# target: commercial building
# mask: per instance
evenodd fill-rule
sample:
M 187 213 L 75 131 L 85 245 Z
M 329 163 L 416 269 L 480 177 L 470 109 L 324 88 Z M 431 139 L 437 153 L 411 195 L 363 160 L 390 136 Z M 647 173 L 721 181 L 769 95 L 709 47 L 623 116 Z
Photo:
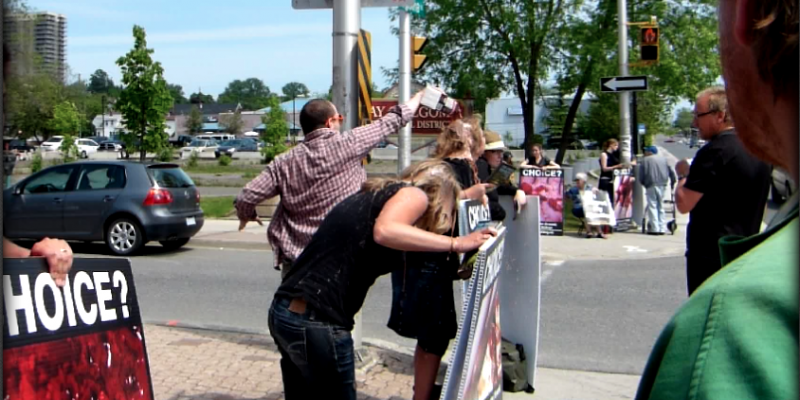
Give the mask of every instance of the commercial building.
M 65 83 L 66 77 L 66 31 L 67 19 L 65 15 L 48 12 L 38 12 L 36 13 L 13 13 L 5 16 L 3 32 L 12 54 L 13 67 L 16 74 L 26 74 L 33 71 L 45 71 L 50 73 L 60 81 Z

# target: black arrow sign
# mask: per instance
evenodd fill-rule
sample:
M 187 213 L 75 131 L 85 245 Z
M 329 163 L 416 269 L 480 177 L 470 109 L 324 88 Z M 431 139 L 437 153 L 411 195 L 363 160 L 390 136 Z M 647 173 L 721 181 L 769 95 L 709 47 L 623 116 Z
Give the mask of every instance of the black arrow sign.
M 626 77 L 605 77 L 600 79 L 601 92 L 641 91 L 648 91 L 647 76 L 628 76 Z

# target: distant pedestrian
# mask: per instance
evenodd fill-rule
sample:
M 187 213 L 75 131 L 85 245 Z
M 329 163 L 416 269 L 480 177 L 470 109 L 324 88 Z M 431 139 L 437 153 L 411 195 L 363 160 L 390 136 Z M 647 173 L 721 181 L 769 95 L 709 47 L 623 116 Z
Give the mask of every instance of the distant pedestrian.
M 588 224 L 585 219 L 586 218 L 585 211 L 583 207 L 582 198 L 583 194 L 587 191 L 597 192 L 598 190 L 587 183 L 588 176 L 582 172 L 580 172 L 575 175 L 575 186 L 570 187 L 566 192 L 567 197 L 571 199 L 572 203 L 572 214 L 582 222 L 586 234 L 586 238 L 601 238 L 605 239 L 607 237 L 603 233 L 600 225 L 592 224 Z
M 531 157 L 524 160 L 520 166 L 520 168 L 547 169 L 557 169 L 561 167 L 558 164 L 548 158 L 545 154 L 541 144 L 536 143 L 531 146 Z
M 504 152 L 503 153 L 503 162 L 509 165 L 514 165 L 513 155 L 510 151 L 506 151 Z
M 268 229 L 268 239 L 274 253 L 273 257 L 274 265 L 285 276 L 293 263 L 307 245 L 329 211 L 337 204 L 357 191 L 366 180 L 366 173 L 361 162 L 372 149 L 409 122 L 420 103 L 424 91 L 420 91 L 405 104 L 390 109 L 386 115 L 371 124 L 340 133 L 343 117 L 332 103 L 323 99 L 315 99 L 308 102 L 300 112 L 300 124 L 306 139 L 300 144 L 273 160 L 260 175 L 245 186 L 237 198 L 236 205 L 241 231 L 249 221 L 259 221 L 254 208 L 263 201 L 280 195 L 280 201 Z
M 644 149 L 645 156 L 639 167 L 639 177 L 641 184 L 646 188 L 647 208 L 647 225 L 646 229 L 648 234 L 661 235 L 666 233 L 666 214 L 663 206 L 664 194 L 668 189 L 667 186 L 674 187 L 676 179 L 675 173 L 668 163 L 665 157 L 659 155 L 657 147 L 653 146 L 649 146 Z
M 624 168 L 624 166 L 620 163 L 619 148 L 619 144 L 617 140 L 612 138 L 604 142 L 603 147 L 603 151 L 600 155 L 599 161 L 600 165 L 600 176 L 598 185 L 599 189 L 607 192 L 612 206 L 614 203 L 614 170 Z
M 491 131 L 485 131 L 486 142 L 486 146 L 482 156 L 476 162 L 479 178 L 482 182 L 486 182 L 495 170 L 500 167 L 503 162 L 502 157 L 503 152 L 507 149 L 499 134 Z M 497 188 L 486 193 L 489 201 L 489 207 L 492 221 L 504 221 L 506 218 L 506 210 L 499 204 L 499 195 L 506 195 L 513 196 L 514 204 L 523 207 L 527 201 L 525 193 L 514 185 L 511 181 L 497 186 Z
M 727 96 L 724 87 L 713 87 L 698 93 L 694 116 L 701 138 L 709 142 L 697 152 L 690 166 L 687 160 L 682 160 L 675 166 L 679 179 L 676 190 L 676 207 L 680 213 L 691 213 L 687 231 L 687 286 L 689 294 L 693 293 L 702 283 L 722 267 L 718 245 L 719 239 L 728 235 L 749 236 L 759 233 L 767 200 L 771 173 L 770 167 L 747 151 L 736 134 L 728 108 Z

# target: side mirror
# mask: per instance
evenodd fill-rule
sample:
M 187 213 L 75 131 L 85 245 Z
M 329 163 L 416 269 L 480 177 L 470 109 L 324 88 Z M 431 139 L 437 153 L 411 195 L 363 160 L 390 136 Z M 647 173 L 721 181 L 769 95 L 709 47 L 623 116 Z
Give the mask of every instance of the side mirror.
M 18 185 L 14 187 L 13 194 L 18 196 L 21 195 L 23 191 L 22 186 Z

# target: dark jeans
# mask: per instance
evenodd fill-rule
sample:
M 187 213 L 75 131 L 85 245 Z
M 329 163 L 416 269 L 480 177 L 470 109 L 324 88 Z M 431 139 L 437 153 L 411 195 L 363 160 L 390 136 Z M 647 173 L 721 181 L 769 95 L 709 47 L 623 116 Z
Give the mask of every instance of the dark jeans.
M 689 296 L 704 282 L 721 269 L 721 261 L 719 257 L 717 257 L 706 255 L 694 255 L 686 254 L 687 265 L 686 269 L 687 273 L 687 286 Z
M 344 328 L 321 321 L 313 310 L 309 309 L 302 316 L 289 310 L 290 299 L 275 297 L 269 312 L 269 330 L 281 354 L 280 364 L 286 400 L 329 399 L 356 400 L 353 341 L 350 332 Z

